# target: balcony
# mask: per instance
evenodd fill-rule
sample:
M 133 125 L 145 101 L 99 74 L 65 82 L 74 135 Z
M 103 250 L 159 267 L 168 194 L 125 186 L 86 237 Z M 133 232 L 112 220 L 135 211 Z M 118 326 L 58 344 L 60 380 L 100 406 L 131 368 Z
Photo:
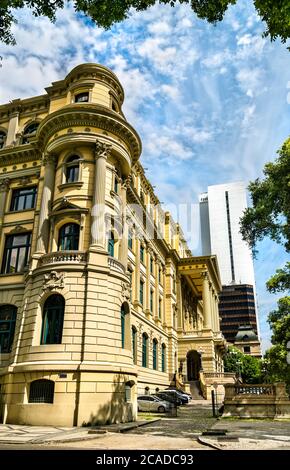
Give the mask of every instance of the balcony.
M 64 264 L 68 263 L 68 264 L 72 263 L 76 264 L 80 263 L 84 264 L 87 260 L 87 254 L 86 252 L 78 251 L 59 251 L 43 255 L 39 260 L 38 263 L 38 267 L 42 267 L 46 265 L 53 264 Z
M 121 262 L 116 259 L 112 257 L 108 257 L 108 265 L 110 269 L 110 270 L 121 273 L 122 274 L 126 274 L 126 270 L 124 266 Z

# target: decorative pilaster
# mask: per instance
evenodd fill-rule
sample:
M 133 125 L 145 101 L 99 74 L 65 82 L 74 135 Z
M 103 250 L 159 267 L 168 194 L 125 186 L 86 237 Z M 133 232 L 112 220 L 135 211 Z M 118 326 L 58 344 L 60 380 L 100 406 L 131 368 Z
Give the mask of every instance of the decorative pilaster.
M 10 185 L 10 181 L 9 178 L 5 178 L 1 180 L 0 181 L 0 235 L 3 222 L 6 205 L 7 196 L 9 189 Z
M 37 242 L 36 249 L 36 253 L 43 254 L 47 252 L 49 237 L 49 210 L 53 195 L 55 178 L 55 169 L 57 157 L 53 153 L 44 155 L 42 163 L 45 168 L 43 188 L 41 201 L 41 205 L 39 219 Z
M 210 293 L 209 282 L 208 273 L 204 272 L 202 275 L 203 282 L 202 289 L 203 311 L 204 323 L 204 328 L 206 329 L 210 329 L 211 327 L 211 314 Z
M 130 184 L 131 180 L 131 176 L 129 176 L 122 184 L 120 193 L 122 204 L 122 226 L 123 230 L 122 235 L 120 249 L 120 260 L 125 267 L 126 268 L 127 268 L 128 256 L 128 227 L 126 211 L 127 203 L 127 189 Z
M 104 251 L 106 251 L 106 238 L 105 215 L 105 192 L 106 170 L 106 161 L 111 152 L 111 145 L 98 140 L 97 139 L 95 147 L 95 170 L 94 185 L 93 204 L 91 216 L 91 245 L 99 248 Z

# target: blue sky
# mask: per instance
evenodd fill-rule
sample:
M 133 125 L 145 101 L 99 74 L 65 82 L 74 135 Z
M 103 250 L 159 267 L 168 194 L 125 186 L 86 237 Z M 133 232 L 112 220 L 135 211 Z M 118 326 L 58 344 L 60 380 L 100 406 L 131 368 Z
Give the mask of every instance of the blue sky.
M 106 32 L 95 27 L 92 23 L 69 8 L 59 13 L 55 25 L 43 18 L 35 19 L 27 10 L 18 14 L 19 23 L 14 29 L 17 46 L 0 46 L 0 54 L 3 58 L 0 73 L 0 102 L 5 103 L 11 99 L 27 97 L 44 93 L 44 88 L 54 81 L 62 78 L 77 64 L 88 61 L 101 63 L 113 69 L 125 87 L 126 99 L 123 109 L 127 118 L 140 134 L 143 142 L 142 163 L 163 204 L 197 203 L 199 193 L 206 191 L 208 185 L 240 180 L 249 181 L 261 176 L 264 163 L 274 159 L 276 151 L 289 134 L 290 72 L 289 66 L 290 52 L 278 40 L 274 43 L 262 38 L 263 26 L 248 0 L 242 0 L 229 10 L 223 22 L 214 27 L 196 18 L 188 6 L 156 6 L 145 12 L 132 14 L 129 19 Z M 269 345 L 270 332 L 266 321 L 267 313 L 275 307 L 276 297 L 266 292 L 265 282 L 276 269 L 284 264 L 286 256 L 281 248 L 267 240 L 261 244 L 255 267 L 261 329 L 264 349 Z M 197 237 L 191 244 L 195 254 L 199 254 Z

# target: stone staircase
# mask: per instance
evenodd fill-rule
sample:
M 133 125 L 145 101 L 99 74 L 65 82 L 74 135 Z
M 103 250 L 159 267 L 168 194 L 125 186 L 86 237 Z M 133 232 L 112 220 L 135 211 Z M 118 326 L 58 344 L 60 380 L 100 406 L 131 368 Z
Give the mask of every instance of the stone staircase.
M 191 395 L 193 400 L 204 400 L 203 396 L 202 395 L 200 387 L 199 380 L 195 380 L 197 381 L 192 381 L 188 382 L 190 390 Z

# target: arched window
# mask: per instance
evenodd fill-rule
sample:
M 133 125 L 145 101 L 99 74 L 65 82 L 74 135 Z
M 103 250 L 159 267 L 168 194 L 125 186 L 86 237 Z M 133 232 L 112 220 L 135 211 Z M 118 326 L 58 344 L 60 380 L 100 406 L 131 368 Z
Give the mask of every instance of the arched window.
M 70 223 L 63 225 L 60 229 L 59 233 L 58 248 L 59 251 L 70 250 L 78 250 L 79 246 L 79 231 L 80 229 L 78 224 L 73 223 Z
M 14 336 L 16 319 L 17 309 L 14 305 L 2 305 L 0 308 L 0 353 L 9 353 L 11 352 Z
M 29 143 L 29 139 L 36 134 L 37 129 L 39 125 L 39 123 L 38 122 L 34 122 L 25 127 L 22 138 L 22 144 L 24 144 Z
M 162 372 L 166 372 L 166 345 L 164 344 L 162 344 Z
M 65 302 L 63 297 L 58 294 L 54 294 L 49 297 L 46 301 L 44 305 L 43 312 L 43 318 L 41 338 L 41 344 L 61 344 L 62 336 L 64 314 Z
M 70 183 L 77 182 L 79 179 L 79 161 L 80 159 L 78 155 L 72 155 L 66 160 L 65 171 L 65 181 L 66 183 Z
M 110 232 L 109 236 L 108 245 L 108 250 L 109 256 L 114 257 L 114 247 L 115 243 L 114 234 L 113 232 Z
M 132 345 L 133 361 L 135 365 L 137 362 L 137 330 L 133 325 L 132 330 Z
M 82 92 L 80 93 L 79 93 L 75 95 L 75 100 L 74 98 L 75 103 L 78 103 L 89 102 L 89 92 Z
M 30 386 L 29 397 L 29 403 L 53 403 L 54 397 L 54 387 L 55 385 L 53 381 L 44 379 L 39 379 L 41 380 L 36 380 L 32 382 L 31 382 Z
M 0 148 L 1 150 L 4 146 L 6 139 L 6 133 L 4 131 L 0 131 Z
M 147 367 L 148 359 L 148 337 L 146 333 L 143 333 L 142 338 L 142 367 Z
M 158 341 L 155 339 L 153 339 L 153 369 L 156 370 L 157 370 L 158 358 Z

